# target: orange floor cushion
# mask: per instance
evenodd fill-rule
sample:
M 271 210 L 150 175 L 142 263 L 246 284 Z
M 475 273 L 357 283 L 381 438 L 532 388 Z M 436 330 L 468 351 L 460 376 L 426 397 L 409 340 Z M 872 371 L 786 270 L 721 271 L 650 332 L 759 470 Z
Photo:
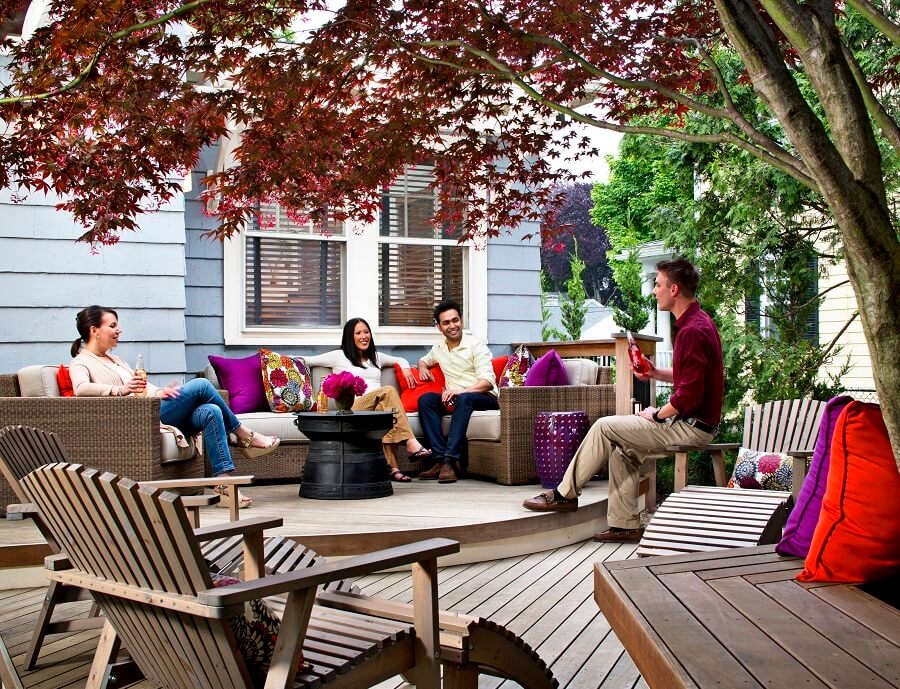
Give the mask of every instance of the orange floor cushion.
M 797 577 L 803 581 L 862 583 L 900 574 L 900 511 L 896 508 L 900 495 L 900 473 L 894 458 L 887 431 L 879 406 L 855 401 L 845 408 L 837 420 L 831 445 L 831 462 L 821 511 L 804 569 Z

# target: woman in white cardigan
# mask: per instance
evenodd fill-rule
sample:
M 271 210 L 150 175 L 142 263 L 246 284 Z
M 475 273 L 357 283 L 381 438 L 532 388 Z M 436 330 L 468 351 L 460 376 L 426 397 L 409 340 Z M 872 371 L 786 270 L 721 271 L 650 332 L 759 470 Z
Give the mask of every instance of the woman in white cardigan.
M 381 386 L 381 369 L 399 363 L 409 387 L 415 387 L 416 383 L 407 360 L 377 352 L 369 325 L 363 318 L 351 318 L 343 328 L 341 348 L 318 355 L 303 357 L 308 365 L 330 367 L 334 373 L 349 372 L 363 379 L 366 384 L 366 392 L 355 400 L 352 409 L 363 411 L 380 410 L 393 410 L 396 415 L 394 426 L 382 439 L 385 456 L 392 469 L 392 481 L 407 482 L 412 479 L 400 471 L 397 464 L 396 445 L 403 442 L 411 459 L 419 460 L 430 456 L 431 450 L 423 447 L 416 438 L 410 426 L 397 390 L 393 386 Z
M 73 342 L 71 350 L 70 376 L 76 396 L 113 396 L 146 395 L 161 398 L 160 419 L 163 424 L 174 426 L 186 434 L 203 433 L 204 448 L 212 466 L 214 476 L 232 474 L 234 467 L 228 445 L 228 433 L 234 433 L 242 453 L 251 458 L 259 457 L 279 447 L 279 439 L 257 433 L 242 425 L 209 381 L 202 378 L 194 379 L 183 385 L 172 384 L 163 388 L 156 387 L 135 374 L 125 361 L 110 352 L 118 344 L 121 331 L 116 310 L 95 305 L 85 308 L 77 314 L 76 325 L 80 337 Z M 221 496 L 220 506 L 228 506 L 228 495 L 224 488 L 218 486 L 213 489 Z M 240 508 L 249 507 L 252 503 L 251 497 L 240 494 Z

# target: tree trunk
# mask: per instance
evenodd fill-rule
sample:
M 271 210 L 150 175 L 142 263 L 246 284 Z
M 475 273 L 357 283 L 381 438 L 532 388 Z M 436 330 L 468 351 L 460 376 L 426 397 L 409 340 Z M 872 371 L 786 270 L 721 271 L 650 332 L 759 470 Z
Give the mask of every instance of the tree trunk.
M 815 6 L 786 0 L 761 0 L 771 17 L 799 53 L 831 127 L 831 136 L 807 103 L 784 63 L 781 49 L 751 0 L 716 0 L 722 24 L 743 59 L 755 88 L 772 109 L 831 209 L 842 235 L 849 278 L 855 292 L 869 349 L 875 383 L 897 466 L 900 472 L 900 298 L 900 243 L 887 206 L 880 155 L 865 104 L 846 59 L 836 27 L 821 14 L 814 16 Z

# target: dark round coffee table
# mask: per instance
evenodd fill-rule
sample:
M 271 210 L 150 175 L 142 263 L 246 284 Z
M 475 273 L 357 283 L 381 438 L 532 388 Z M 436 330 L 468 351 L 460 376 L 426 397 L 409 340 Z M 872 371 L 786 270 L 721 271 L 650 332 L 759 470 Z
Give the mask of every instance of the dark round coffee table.
M 381 439 L 393 426 L 393 413 L 378 411 L 357 411 L 350 414 L 303 412 L 296 414 L 295 425 L 310 441 L 309 453 L 304 468 L 299 495 L 304 498 L 323 499 L 362 499 L 384 497 L 393 494 L 389 468 L 382 449 Z

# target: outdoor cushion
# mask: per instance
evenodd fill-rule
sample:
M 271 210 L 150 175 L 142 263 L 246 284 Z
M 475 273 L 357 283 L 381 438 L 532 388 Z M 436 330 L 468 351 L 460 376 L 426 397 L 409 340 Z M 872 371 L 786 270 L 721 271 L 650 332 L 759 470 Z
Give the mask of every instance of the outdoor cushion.
M 525 382 L 525 386 L 545 386 L 568 385 L 568 379 L 566 370 L 561 359 L 555 350 L 551 349 L 536 361 L 529 371 Z
M 181 462 L 193 458 L 197 452 L 197 448 L 194 438 L 190 436 L 185 436 L 187 443 L 186 447 L 179 446 L 176 439 L 176 435 L 173 431 L 161 428 L 160 431 L 160 464 L 166 464 L 172 462 Z
M 534 364 L 534 359 L 527 347 L 521 344 L 507 359 L 506 363 L 500 374 L 497 378 L 497 387 L 518 387 L 524 385 L 525 378 L 530 368 Z
M 424 394 L 430 392 L 441 393 L 445 385 L 445 378 L 440 366 L 436 365 L 429 369 L 434 377 L 434 381 L 421 381 L 417 367 L 411 367 L 411 372 L 416 382 L 416 387 L 410 389 L 399 365 L 394 363 L 395 372 L 400 392 L 400 396 L 404 409 L 407 413 L 416 412 L 418 408 L 418 400 Z
M 566 372 L 566 378 L 569 385 L 594 385 L 598 383 L 599 365 L 590 359 L 578 358 L 576 359 L 564 359 L 562 362 Z
M 787 454 L 771 452 L 762 452 L 743 448 L 739 448 L 732 476 L 727 484 L 728 488 L 790 491 L 792 487 L 793 469 L 793 459 Z
M 482 410 L 473 412 L 468 425 L 466 435 L 467 440 L 482 440 L 499 442 L 500 438 L 500 410 Z M 444 434 L 448 434 L 451 421 L 451 415 L 445 415 L 442 420 L 442 429 Z
M 896 503 L 900 490 L 900 478 L 879 405 L 851 401 L 840 414 L 834 430 L 827 484 L 820 516 L 805 563 L 804 569 L 797 578 L 804 581 L 860 583 L 900 574 L 900 515 Z
M 259 362 L 266 397 L 270 411 L 282 413 L 309 411 L 313 408 L 314 396 L 309 368 L 303 358 L 283 355 L 262 348 L 258 350 Z
M 297 442 L 307 443 L 308 439 L 294 424 L 295 417 L 294 413 L 280 413 L 269 411 L 260 411 L 237 414 L 238 419 L 249 428 L 260 434 L 277 436 L 283 444 Z M 233 436 L 230 441 L 235 442 Z
M 495 380 L 494 381 L 499 388 L 499 382 L 504 370 L 507 365 L 509 357 L 506 355 L 495 357 L 492 358 L 492 366 Z
M 17 373 L 21 397 L 59 397 L 60 393 L 57 378 L 58 366 L 31 365 L 22 368 Z
M 207 358 L 215 371 L 219 387 L 228 392 L 228 403 L 234 414 L 258 411 L 269 409 L 262 378 L 258 352 L 243 358 L 228 358 L 209 354 Z
M 61 397 L 74 397 L 75 395 L 69 371 L 65 365 L 61 364 L 58 368 L 57 373 L 57 381 Z
M 783 555 L 792 555 L 805 558 L 808 554 L 813 535 L 818 522 L 827 481 L 830 462 L 831 446 L 835 425 L 840 414 L 853 398 L 846 396 L 839 396 L 828 401 L 825 406 L 808 474 L 801 487 L 796 504 L 789 516 L 783 532 L 782 539 L 776 547 L 777 552 Z

